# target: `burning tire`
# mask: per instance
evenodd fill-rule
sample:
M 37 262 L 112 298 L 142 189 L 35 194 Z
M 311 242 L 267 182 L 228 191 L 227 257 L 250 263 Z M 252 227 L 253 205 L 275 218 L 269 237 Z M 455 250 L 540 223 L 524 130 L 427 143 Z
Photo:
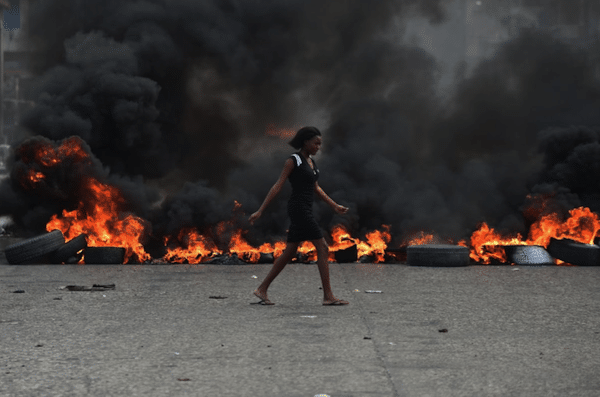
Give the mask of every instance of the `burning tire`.
M 505 247 L 505 251 L 508 261 L 517 265 L 554 265 L 555 263 L 553 258 L 543 247 L 539 246 L 511 245 Z
M 406 262 L 407 260 L 407 247 L 403 247 L 399 248 L 389 248 L 385 250 L 385 262 L 388 263 L 396 262 L 399 263 Z
M 429 244 L 427 245 L 416 245 L 407 247 L 407 263 L 412 266 L 446 267 L 453 267 L 466 266 L 470 263 L 469 250 L 467 247 L 451 245 L 437 244 Z
M 87 247 L 84 252 L 84 259 L 86 264 L 123 264 L 124 260 L 125 252 L 125 248 L 119 247 Z
M 52 232 L 19 242 L 9 246 L 5 250 L 5 254 L 7 261 L 11 264 L 21 264 L 43 259 L 49 254 L 53 253 L 55 251 L 65 243 L 64 236 L 60 230 L 54 230 Z
M 551 240 L 547 250 L 553 257 L 570 264 L 580 266 L 596 266 L 600 265 L 600 247 L 593 244 L 585 244 L 569 239 L 558 240 L 553 238 Z
M 262 253 L 261 252 L 260 257 L 257 263 L 261 264 L 274 263 L 274 257 L 273 253 Z
M 57 264 L 65 263 L 69 264 L 73 264 L 78 263 L 81 258 L 81 254 L 78 253 L 87 247 L 86 236 L 82 234 L 66 243 L 55 251 L 51 256 L 51 262 Z
M 358 261 L 358 250 L 356 245 L 352 245 L 351 247 L 345 249 L 339 250 L 334 252 L 334 256 L 337 263 L 352 263 Z

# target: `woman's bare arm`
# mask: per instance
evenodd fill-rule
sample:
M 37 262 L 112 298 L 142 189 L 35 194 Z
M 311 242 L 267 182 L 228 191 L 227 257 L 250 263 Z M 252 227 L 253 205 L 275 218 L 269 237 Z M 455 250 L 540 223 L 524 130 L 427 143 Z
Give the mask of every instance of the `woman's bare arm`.
M 323 190 L 318 184 L 318 182 L 315 182 L 315 191 L 319 197 L 334 209 L 337 213 L 341 214 L 345 214 L 349 209 L 348 207 L 342 206 L 338 204 L 326 194 Z
M 290 158 L 286 160 L 283 169 L 278 180 L 276 182 L 271 188 L 259 209 L 249 217 L 249 222 L 252 224 L 261 216 L 263 211 L 277 195 L 281 190 L 285 182 L 290 174 L 294 168 L 294 161 Z

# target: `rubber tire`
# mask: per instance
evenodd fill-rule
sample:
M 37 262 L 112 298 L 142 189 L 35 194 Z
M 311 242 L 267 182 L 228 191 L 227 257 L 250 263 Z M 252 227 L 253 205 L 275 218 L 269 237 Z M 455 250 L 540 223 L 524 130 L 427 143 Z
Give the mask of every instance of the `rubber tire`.
M 556 264 L 553 258 L 543 247 L 534 245 L 529 246 L 525 245 L 509 245 L 504 247 L 507 258 L 510 263 L 523 266 L 532 265 L 554 265 Z
M 84 260 L 86 264 L 123 264 L 126 250 L 122 247 L 87 247 L 84 252 Z
M 274 263 L 274 257 L 273 253 L 261 253 L 259 259 L 257 263 L 260 264 L 265 264 Z
M 391 249 L 389 248 L 385 250 L 385 262 L 388 263 L 400 263 L 407 262 L 407 247 L 404 247 L 400 248 L 393 248 Z
M 466 247 L 454 245 L 436 244 L 427 244 L 425 245 L 416 245 L 407 247 L 407 263 L 412 266 L 445 267 L 457 267 L 466 266 L 470 264 L 469 249 Z
M 572 265 L 583 266 L 600 266 L 600 247 L 593 244 L 585 244 L 569 239 L 558 240 L 553 238 L 551 240 L 547 250 L 553 257 L 561 260 Z
M 67 259 L 64 263 L 65 264 L 79 264 L 81 261 L 83 257 L 83 251 L 80 252 L 68 258 Z
M 54 230 L 54 231 L 32 238 L 24 240 L 9 246 L 5 250 L 5 255 L 9 264 L 20 264 L 27 263 L 42 259 L 47 255 L 52 253 L 62 246 L 65 242 L 64 236 L 60 230 Z
M 358 251 L 356 245 L 353 245 L 345 249 L 334 251 L 334 257 L 337 263 L 353 263 L 358 261 Z
M 82 234 L 65 243 L 62 247 L 58 248 L 51 256 L 51 262 L 55 264 L 67 263 L 72 262 L 71 258 L 77 257 L 77 253 L 87 247 L 86 235 Z

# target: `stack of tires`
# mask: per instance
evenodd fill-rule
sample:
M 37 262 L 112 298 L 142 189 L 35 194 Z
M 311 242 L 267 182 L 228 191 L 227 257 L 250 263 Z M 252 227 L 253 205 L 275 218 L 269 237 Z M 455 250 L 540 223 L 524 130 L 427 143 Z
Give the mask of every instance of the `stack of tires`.
M 59 264 L 78 264 L 84 258 L 86 264 L 122 264 L 124 260 L 125 249 L 120 247 L 87 247 L 86 236 L 82 234 L 66 242 L 61 230 L 55 230 L 48 233 L 24 240 L 6 247 L 4 253 L 9 264 L 40 264 L 44 263 Z

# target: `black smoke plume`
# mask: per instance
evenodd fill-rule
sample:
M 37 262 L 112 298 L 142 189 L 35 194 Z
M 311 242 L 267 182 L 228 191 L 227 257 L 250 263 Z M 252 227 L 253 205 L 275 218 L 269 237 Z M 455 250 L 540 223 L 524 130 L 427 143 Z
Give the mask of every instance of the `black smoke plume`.
M 205 228 L 230 217 L 234 199 L 240 202 L 247 213 L 255 211 L 276 179 L 290 150 L 280 138 L 264 135 L 270 125 L 287 129 L 322 121 L 324 153 L 316 158 L 322 173 L 321 185 L 335 200 L 352 208 L 348 216 L 340 217 L 321 203 L 315 211 L 325 229 L 341 222 L 357 235 L 390 223 L 396 244 L 413 231 L 428 230 L 453 239 L 465 238 L 481 221 L 502 229 L 524 232 L 528 223 L 522 214 L 528 195 L 543 194 L 572 206 L 582 202 L 593 204 L 599 189 L 589 183 L 598 173 L 594 160 L 599 140 L 590 134 L 599 124 L 598 40 L 592 36 L 586 48 L 568 43 L 541 29 L 525 29 L 498 48 L 493 58 L 483 60 L 465 77 L 457 77 L 452 95 L 443 99 L 436 90 L 441 74 L 439 60 L 422 48 L 389 38 L 389 32 L 413 16 L 424 17 L 433 24 L 443 23 L 448 15 L 445 2 L 430 0 L 359 2 L 282 1 L 278 2 L 190 1 L 87 1 L 49 0 L 35 5 L 32 37 L 45 51 L 39 72 L 37 106 L 21 120 L 31 134 L 58 140 L 79 135 L 87 144 L 105 173 L 135 198 L 134 210 L 153 224 L 155 234 L 170 234 L 187 225 Z M 12 214 L 16 222 L 28 229 L 68 202 L 38 201 L 30 212 L 20 205 L 25 194 L 4 183 L 0 213 Z M 237 217 L 253 243 L 285 237 L 286 222 L 285 205 L 288 187 L 253 228 Z M 561 139 L 569 143 L 555 147 Z

